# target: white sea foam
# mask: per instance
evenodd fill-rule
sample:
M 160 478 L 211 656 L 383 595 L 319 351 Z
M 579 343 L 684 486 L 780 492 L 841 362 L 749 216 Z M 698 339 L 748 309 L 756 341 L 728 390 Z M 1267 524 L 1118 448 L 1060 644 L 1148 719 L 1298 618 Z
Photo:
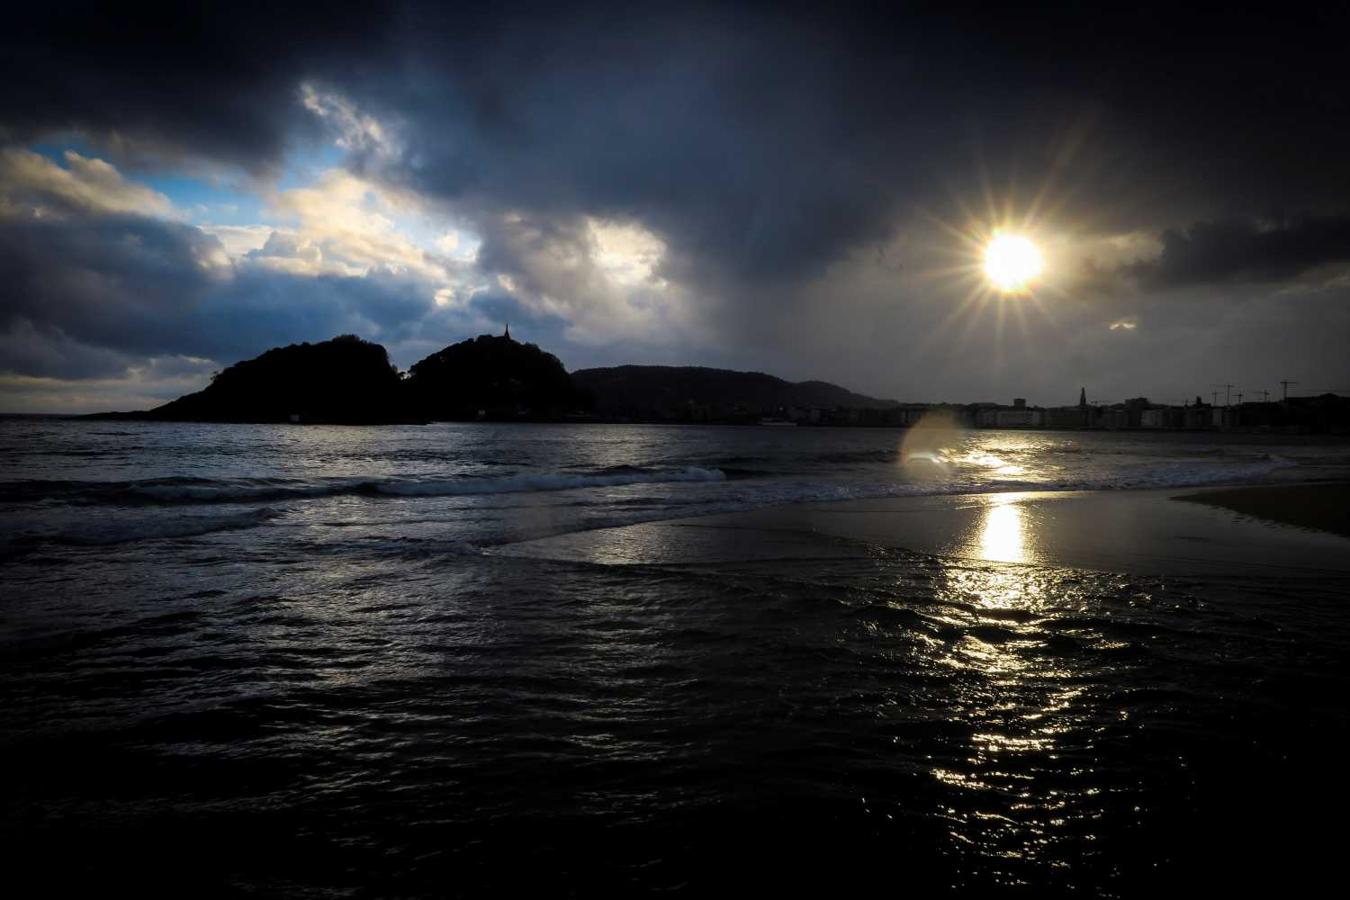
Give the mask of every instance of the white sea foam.
M 164 503 L 189 503 L 242 502 L 325 496 L 349 492 L 357 489 L 365 482 L 352 480 L 318 482 L 308 484 L 300 483 L 286 484 L 273 482 L 245 483 L 228 481 L 213 483 L 187 483 L 179 482 L 136 484 L 130 486 L 128 493 L 133 498 Z
M 135 500 L 169 504 L 257 502 L 351 494 L 364 494 L 415 497 L 454 496 L 568 490 L 578 488 L 685 482 L 710 482 L 726 480 L 726 474 L 721 469 L 693 466 L 672 468 L 623 467 L 590 473 L 529 472 L 499 477 L 465 477 L 442 479 L 330 479 L 316 482 L 244 481 L 203 482 L 180 480 L 152 483 L 136 483 L 126 486 L 126 496 Z M 103 485 L 100 493 L 107 495 L 108 489 Z
M 77 525 L 69 525 L 43 538 L 58 543 L 86 546 L 101 546 L 145 540 L 193 537 L 217 532 L 252 528 L 263 524 L 279 515 L 278 511 L 267 507 L 220 515 L 166 515 L 162 513 L 127 517 L 105 518 Z
M 469 478 L 457 480 L 397 481 L 371 483 L 376 493 L 403 496 L 449 496 L 566 490 L 580 488 L 662 483 L 724 481 L 727 477 L 721 470 L 689 466 L 676 469 L 652 470 L 629 470 L 587 474 L 564 474 L 558 473 L 522 474 L 497 478 Z

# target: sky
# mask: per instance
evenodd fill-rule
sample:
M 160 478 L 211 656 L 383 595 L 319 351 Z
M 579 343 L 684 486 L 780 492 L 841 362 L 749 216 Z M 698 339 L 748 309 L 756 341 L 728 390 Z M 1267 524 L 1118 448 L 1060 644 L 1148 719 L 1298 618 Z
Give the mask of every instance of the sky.
M 993 9 L 965 3 L 563 4 L 257 4 L 238 2 L 203 9 L 120 3 L 23 4 L 0 38 L 0 412 L 73 412 L 146 408 L 205 385 L 214 371 L 278 345 L 355 333 L 383 344 L 401 368 L 452 342 L 504 328 L 557 354 L 570 369 L 627 363 L 719 366 L 829 382 L 900 401 L 1076 403 L 1142 397 L 1176 404 L 1231 384 L 1249 400 L 1294 379 L 1294 393 L 1350 389 L 1350 86 L 1343 47 L 1350 15 L 1342 9 L 1093 3 Z M 1028 290 L 1004 295 L 983 276 L 983 249 L 997 233 L 1025 235 L 1041 251 L 1044 270 Z

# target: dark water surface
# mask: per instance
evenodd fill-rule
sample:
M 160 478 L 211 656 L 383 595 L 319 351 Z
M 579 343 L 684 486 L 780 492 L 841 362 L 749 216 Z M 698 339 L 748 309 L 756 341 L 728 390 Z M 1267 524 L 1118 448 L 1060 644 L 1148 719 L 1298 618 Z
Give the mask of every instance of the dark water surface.
M 976 433 L 920 478 L 898 463 L 899 432 L 788 429 L 530 428 L 322 429 L 0 421 L 3 601 L 0 605 L 0 753 L 5 773 L 3 835 L 11 883 L 147 893 L 324 896 L 480 895 L 525 888 L 557 894 L 788 889 L 1128 896 L 1170 888 L 1309 888 L 1337 870 L 1347 827 L 1346 747 L 1350 746 L 1350 582 L 1332 577 L 1145 577 L 948 558 L 855 544 L 757 561 L 614 566 L 513 557 L 493 548 L 546 534 L 805 499 L 1056 486 L 1162 486 L 1324 475 L 1345 464 L 1346 447 L 1135 436 Z

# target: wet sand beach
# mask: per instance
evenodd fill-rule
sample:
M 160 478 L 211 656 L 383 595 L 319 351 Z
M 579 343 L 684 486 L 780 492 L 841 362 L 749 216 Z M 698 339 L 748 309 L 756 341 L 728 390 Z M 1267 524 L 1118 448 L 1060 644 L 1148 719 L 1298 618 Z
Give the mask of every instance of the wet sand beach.
M 1176 499 L 1216 506 L 1244 515 L 1303 528 L 1314 529 L 1350 537 L 1350 483 L 1310 483 L 1306 484 L 1250 486 L 1202 491 L 1181 496 Z
M 1340 527 L 1335 500 L 1350 489 L 1344 484 L 1219 488 L 1177 495 L 1176 490 L 1124 491 L 1040 491 L 890 498 L 804 504 L 582 532 L 500 547 L 501 554 L 608 563 L 669 564 L 784 558 L 837 558 L 887 548 L 996 563 L 1027 564 L 1148 575 L 1217 575 L 1350 573 L 1350 539 Z

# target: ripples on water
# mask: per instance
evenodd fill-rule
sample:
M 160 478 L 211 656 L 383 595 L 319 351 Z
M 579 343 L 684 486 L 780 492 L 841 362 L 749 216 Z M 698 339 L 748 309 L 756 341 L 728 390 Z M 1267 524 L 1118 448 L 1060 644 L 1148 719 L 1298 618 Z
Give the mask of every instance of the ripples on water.
M 4 830 L 15 878 L 57 885 L 133 885 L 143 892 L 291 895 L 478 895 L 525 886 L 565 895 L 664 890 L 873 888 L 902 893 L 1136 894 L 1149 887 L 1310 887 L 1335 866 L 1345 825 L 1350 585 L 1343 581 L 1149 578 L 959 560 L 857 547 L 849 558 L 674 566 L 600 566 L 481 554 L 482 540 L 576 527 L 575 514 L 498 498 L 492 506 L 408 506 L 419 499 L 350 495 L 274 504 L 266 522 L 203 534 L 155 536 L 112 544 L 36 541 L 5 562 L 0 685 L 0 748 L 7 775 Z M 644 484 L 604 500 L 603 509 L 681 489 Z M 104 506 L 83 506 L 92 537 Z

